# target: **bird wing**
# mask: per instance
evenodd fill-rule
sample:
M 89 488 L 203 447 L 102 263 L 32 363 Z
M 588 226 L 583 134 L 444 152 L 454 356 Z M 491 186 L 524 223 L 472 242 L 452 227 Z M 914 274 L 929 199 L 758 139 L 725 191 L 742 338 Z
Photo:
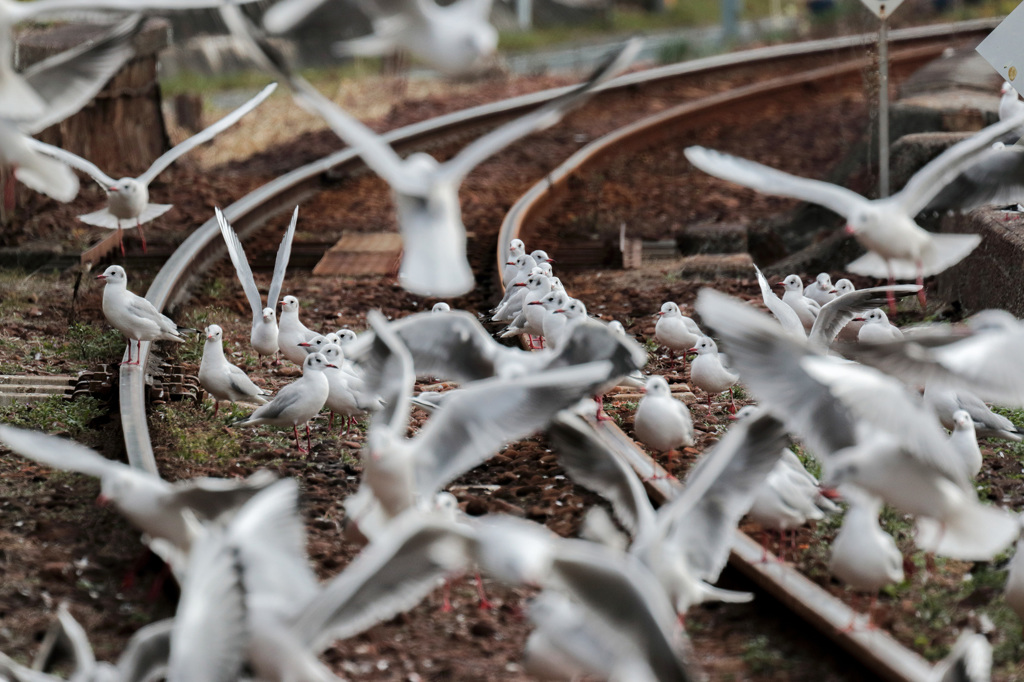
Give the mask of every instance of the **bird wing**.
M 602 431 L 593 427 L 580 416 L 569 411 L 562 411 L 556 415 L 550 427 L 549 436 L 556 450 L 559 464 L 575 482 L 601 495 L 610 502 L 616 517 L 634 537 L 643 534 L 645 528 L 653 527 L 655 516 L 643 484 L 619 449 L 626 446 L 615 439 L 604 437 Z
M 226 244 L 229 256 L 248 300 L 255 320 L 262 316 L 263 302 L 241 243 L 237 235 L 219 208 L 215 206 L 215 215 Z
M 793 198 L 821 205 L 844 217 L 848 217 L 868 201 L 858 194 L 834 184 L 822 181 L 800 177 L 745 159 L 697 146 L 690 146 L 683 152 L 691 163 L 708 174 L 748 187 L 762 193 Z
M 147 299 L 127 290 L 124 299 L 126 303 L 126 308 L 129 313 L 139 318 L 153 323 L 157 325 L 159 329 L 172 334 L 177 334 L 177 325 L 172 320 L 162 313 Z
M 124 464 L 107 459 L 92 449 L 69 440 L 43 433 L 0 424 L 0 441 L 14 452 L 19 455 L 57 469 L 73 471 L 99 478 L 113 472 L 131 472 L 131 468 Z
M 58 147 L 33 139 L 29 138 L 28 143 L 30 147 L 43 154 L 58 160 L 63 163 L 88 175 L 106 191 L 117 181 L 107 175 L 93 163 L 75 154 Z
M 743 419 L 731 426 L 718 444 L 698 462 L 687 477 L 683 492 L 658 512 L 659 526 L 667 530 L 667 536 L 657 538 L 653 542 L 666 542 L 682 549 L 689 571 L 696 577 L 711 583 L 716 582 L 728 559 L 734 531 L 742 517 L 749 511 L 758 490 L 780 458 L 783 450 L 788 444 L 788 435 L 782 423 L 764 411 L 757 415 Z
M 213 124 L 177 145 L 157 158 L 146 171 L 139 176 L 137 180 L 147 186 L 164 170 L 178 158 L 200 145 L 212 139 L 219 134 L 236 123 L 244 116 L 265 100 L 277 87 L 277 83 L 271 83 L 261 90 L 258 94 L 236 109 Z
M 924 211 L 954 209 L 965 211 L 982 206 L 996 206 L 1024 202 L 1024 147 L 1008 146 L 1001 149 L 991 149 L 975 156 L 975 162 L 941 190 L 925 207 Z
M 380 622 L 412 608 L 436 588 L 440 579 L 449 574 L 463 571 L 470 564 L 473 533 L 468 527 L 419 510 L 411 510 L 391 522 L 384 534 L 377 537 L 337 576 L 297 614 L 292 628 L 300 640 L 316 651 L 324 649 L 334 640 L 353 636 Z
M 1 652 L 0 653 L 0 679 L 7 680 L 8 678 L 13 682 L 62 682 L 63 678 L 34 670 L 18 663 Z
M 173 494 L 177 503 L 192 510 L 201 518 L 212 521 L 229 512 L 236 510 L 261 491 L 275 482 L 277 478 L 271 471 L 261 470 L 244 479 L 202 477 L 184 480 L 173 484 Z
M 887 302 L 887 293 L 892 292 L 895 297 L 907 296 L 918 292 L 922 287 L 918 285 L 892 285 L 858 290 L 838 296 L 821 307 L 808 337 L 812 346 L 823 348 L 829 347 L 842 329 L 860 313 L 882 306 Z
M 1018 127 L 1024 125 L 1024 111 L 1014 117 L 989 126 L 968 138 L 952 146 L 927 164 L 911 177 L 903 188 L 886 200 L 894 203 L 909 216 L 913 216 L 922 211 L 937 194 L 960 174 L 974 163 L 976 155 L 990 145 L 993 141 Z
M 380 312 L 372 310 L 367 313 L 367 320 L 374 332 L 371 351 L 365 366 L 366 372 L 364 379 L 369 394 L 380 396 L 385 406 L 374 415 L 371 428 L 386 428 L 399 438 L 404 437 L 409 421 L 411 395 L 415 381 L 415 376 L 412 357 L 395 330 L 395 323 L 389 323 Z
M 468 145 L 453 158 L 443 164 L 441 174 L 449 181 L 457 185 L 477 165 L 513 142 L 525 136 L 552 126 L 559 122 L 563 116 L 590 96 L 596 87 L 616 76 L 632 62 L 642 45 L 642 40 L 632 39 L 614 53 L 578 87 L 552 100 L 534 111 L 503 125 Z
M 827 387 L 836 400 L 841 401 L 857 419 L 867 422 L 873 429 L 890 435 L 911 455 L 923 464 L 940 472 L 945 476 L 963 487 L 970 487 L 970 474 L 966 460 L 953 452 L 935 413 L 927 407 L 899 381 L 870 367 L 819 356 L 806 356 L 800 364 L 806 372 Z
M 298 212 L 298 206 L 296 206 L 288 227 L 283 237 L 276 256 L 273 277 L 268 294 L 267 307 L 276 309 L 290 257 L 292 243 L 296 229 Z
M 787 425 L 788 430 L 800 436 L 816 456 L 825 457 L 857 443 L 853 415 L 843 403 L 835 399 L 828 387 L 807 372 L 800 362 L 813 352 L 807 345 L 786 334 L 775 323 L 746 304 L 716 291 L 705 289 L 698 294 L 697 309 L 705 323 L 715 329 L 729 353 L 731 363 L 743 382 L 762 405 Z
M 36 63 L 27 69 L 20 75 L 48 106 L 44 116 L 21 122 L 19 127 L 29 135 L 34 135 L 76 113 L 92 100 L 97 94 L 134 54 L 133 40 L 141 27 L 141 15 L 135 14 L 115 25 L 96 40 L 90 41 Z
M 508 442 L 527 436 L 546 426 L 557 412 L 570 406 L 593 391 L 608 379 L 612 363 L 600 361 L 511 379 L 494 378 L 467 385 L 435 412 L 411 445 L 416 451 L 416 488 L 421 499 L 428 499 L 450 481 L 487 460 Z
M 301 23 L 301 22 L 327 0 L 283 0 L 270 7 L 263 16 L 263 26 L 268 32 L 276 34 L 285 33 L 291 30 Z
M 246 597 L 241 566 L 223 528 L 210 527 L 192 547 L 171 634 L 168 676 L 168 682 L 200 680 L 208 682 L 230 682 L 238 679 L 247 651 L 248 639 Z
M 258 0 L 225 0 L 221 2 L 217 0 L 90 0 L 86 8 L 93 11 L 137 12 L 151 10 L 211 9 L 223 4 L 242 5 L 252 3 Z M 83 8 L 82 0 L 38 0 L 30 3 L 20 4 L 10 3 L 11 7 L 5 7 L 4 11 L 12 16 L 12 23 L 24 21 L 46 14 L 60 12 L 81 12 Z
M 128 642 L 117 662 L 117 671 L 122 682 L 142 682 L 151 678 L 150 674 L 156 670 L 166 667 L 170 654 L 170 640 L 175 621 L 172 617 L 142 627 L 136 631 Z
M 786 332 L 795 337 L 801 339 L 807 338 L 802 322 L 794 309 L 779 298 L 772 290 L 760 269 L 754 265 L 763 301 L 768 309 L 776 318 Z

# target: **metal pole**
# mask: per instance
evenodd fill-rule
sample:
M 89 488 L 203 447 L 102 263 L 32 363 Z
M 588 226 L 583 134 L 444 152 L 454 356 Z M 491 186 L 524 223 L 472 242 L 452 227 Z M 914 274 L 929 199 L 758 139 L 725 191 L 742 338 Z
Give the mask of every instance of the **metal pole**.
M 878 53 L 879 65 L 879 102 L 878 125 L 879 151 L 879 198 L 888 197 L 890 186 L 889 175 L 890 171 L 889 162 L 890 141 L 889 136 L 889 94 L 888 59 L 888 21 L 883 9 L 879 31 Z
M 532 0 L 518 0 L 516 4 L 517 12 L 517 22 L 520 30 L 530 30 L 532 27 Z
M 721 11 L 723 43 L 729 44 L 735 41 L 738 33 L 739 0 L 721 0 L 720 11 Z

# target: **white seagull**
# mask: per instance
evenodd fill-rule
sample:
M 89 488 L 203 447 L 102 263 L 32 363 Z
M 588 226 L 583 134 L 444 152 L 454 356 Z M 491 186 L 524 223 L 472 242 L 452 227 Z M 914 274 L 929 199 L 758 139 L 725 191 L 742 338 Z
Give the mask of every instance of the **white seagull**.
M 105 282 L 102 305 L 104 315 L 110 324 L 129 339 L 128 359 L 124 364 L 140 364 L 140 344 L 142 340 L 151 341 L 160 340 L 182 342 L 186 341 L 185 332 L 196 333 L 194 329 L 181 327 L 157 310 L 150 301 L 127 290 L 126 284 L 127 280 L 126 272 L 121 266 L 112 265 L 96 278 Z M 131 343 L 134 339 L 136 343 L 136 361 L 131 363 Z
M 814 282 L 804 288 L 804 295 L 818 303 L 820 307 L 823 306 L 837 296 L 837 292 L 831 280 L 830 276 L 826 271 L 818 274 Z
M 922 230 L 913 219 L 945 185 L 973 163 L 975 155 L 998 138 L 1024 123 L 1024 112 L 1012 119 L 995 124 L 949 148 L 914 174 L 902 190 L 885 199 L 869 200 L 854 192 L 828 182 L 798 177 L 754 162 L 700 147 L 689 147 L 684 151 L 691 163 L 708 173 L 764 193 L 790 197 L 822 205 L 847 219 L 846 231 L 857 238 L 869 252 L 846 267 L 850 272 L 871 277 L 888 277 L 891 283 L 896 279 L 917 279 L 917 284 L 923 284 L 923 278 L 943 271 L 966 257 L 980 242 L 982 236 L 973 234 L 937 234 Z M 923 288 L 918 296 L 924 304 Z
M 241 243 L 238 237 L 219 208 L 215 207 L 215 215 L 237 275 L 252 310 L 253 318 L 250 339 L 251 345 L 260 357 L 274 355 L 279 351 L 278 338 L 279 333 L 276 316 L 276 309 L 290 257 L 290 253 L 297 222 L 298 206 L 296 206 L 290 223 L 283 237 L 276 256 L 273 276 L 267 298 L 267 305 L 263 307 L 263 302 Z
M 682 446 L 692 446 L 695 442 L 691 415 L 686 405 L 672 396 L 668 383 L 662 376 L 653 375 L 647 380 L 646 393 L 639 403 L 635 414 L 634 429 L 637 438 L 647 446 L 660 453 L 672 451 Z
M 466 255 L 466 238 L 458 192 L 463 180 L 477 165 L 520 138 L 555 125 L 572 108 L 579 104 L 600 84 L 615 76 L 631 62 L 640 48 L 640 41 L 631 40 L 580 86 L 529 113 L 499 127 L 475 141 L 443 164 L 424 152 L 417 152 L 404 159 L 380 136 L 325 97 L 305 80 L 291 72 L 284 59 L 269 43 L 252 34 L 252 27 L 235 7 L 221 8 L 234 34 L 246 42 L 254 52 L 254 58 L 286 79 L 299 103 L 324 118 L 333 131 L 359 154 L 370 168 L 387 181 L 392 189 L 404 250 L 398 278 L 403 288 L 418 295 L 449 298 L 465 294 L 473 288 L 475 280 Z
M 302 376 L 278 391 L 270 402 L 258 408 L 246 418 L 232 423 L 232 425 L 257 425 L 292 426 L 297 448 L 300 453 L 308 452 L 311 447 L 309 423 L 324 407 L 329 394 L 329 384 L 324 369 L 334 367 L 321 353 L 311 353 L 305 357 Z M 307 449 L 302 449 L 297 429 L 298 424 L 306 424 Z
M 300 345 L 311 341 L 320 335 L 306 327 L 299 318 L 299 301 L 295 296 L 289 295 L 282 298 L 282 312 L 280 320 L 278 335 L 278 341 L 281 353 L 291 362 L 300 365 L 304 363 L 307 353 Z
M 266 99 L 276 89 L 276 82 L 264 87 L 261 92 L 237 109 L 202 131 L 182 142 L 156 159 L 146 171 L 136 178 L 126 177 L 115 179 L 107 175 L 93 163 L 77 155 L 57 147 L 36 141 L 31 142 L 35 149 L 89 175 L 107 194 L 108 206 L 104 209 L 78 217 L 85 223 L 110 229 L 117 229 L 120 235 L 124 226 L 123 221 L 133 222 L 138 229 L 144 253 L 147 245 L 141 225 L 152 220 L 169 210 L 173 205 L 149 203 L 149 186 L 155 178 L 181 156 L 211 139 L 231 126 Z M 120 251 L 124 254 L 123 240 Z
M 227 361 L 223 351 L 222 330 L 219 325 L 213 324 L 204 329 L 207 337 L 198 374 L 200 385 L 214 398 L 215 404 L 214 416 L 217 416 L 221 400 L 248 402 L 263 404 L 267 402 L 267 392 L 252 382 L 243 370 Z
M 733 400 L 733 388 L 739 379 L 738 375 L 728 370 L 724 366 L 715 341 L 709 337 L 703 336 L 692 350 L 699 355 L 691 362 L 690 378 L 692 383 L 706 393 L 708 409 L 710 413 L 712 397 L 728 389 L 730 393 L 730 412 L 735 413 L 735 404 Z
M 703 334 L 699 327 L 690 317 L 684 316 L 676 303 L 670 301 L 664 303 L 657 314 L 658 318 L 655 329 L 655 338 L 659 344 L 666 346 L 672 353 L 685 352 L 695 344 Z

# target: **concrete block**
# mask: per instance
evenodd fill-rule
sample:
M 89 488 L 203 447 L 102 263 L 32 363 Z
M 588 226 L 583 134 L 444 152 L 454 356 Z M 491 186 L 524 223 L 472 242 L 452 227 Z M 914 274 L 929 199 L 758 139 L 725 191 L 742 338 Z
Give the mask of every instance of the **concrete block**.
M 943 216 L 939 231 L 951 233 L 974 233 L 984 235 L 981 244 L 963 261 L 937 276 L 937 294 L 942 299 L 951 302 L 957 301 L 967 315 L 988 308 L 1003 308 L 1019 317 L 1024 315 L 1024 251 L 1024 216 L 983 207 L 969 213 Z

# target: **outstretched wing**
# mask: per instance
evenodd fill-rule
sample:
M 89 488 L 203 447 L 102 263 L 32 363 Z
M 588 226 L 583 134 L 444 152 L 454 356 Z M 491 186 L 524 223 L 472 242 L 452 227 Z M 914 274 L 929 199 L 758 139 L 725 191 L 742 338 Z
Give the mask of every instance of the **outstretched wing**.
M 106 191 L 117 181 L 107 175 L 93 163 L 73 153 L 52 145 L 34 139 L 28 138 L 28 145 L 43 154 L 58 160 L 67 165 L 88 175 Z
M 215 215 L 226 244 L 229 256 L 236 270 L 237 275 L 252 309 L 254 320 L 260 318 L 263 309 L 262 300 L 242 245 L 237 235 L 219 208 L 215 206 Z
M 271 83 L 243 105 L 205 129 L 182 142 L 156 159 L 150 167 L 138 177 L 138 181 L 148 186 L 158 175 L 177 159 L 201 144 L 205 143 L 236 123 L 244 116 L 265 100 L 277 87 L 277 83 Z
M 298 207 L 296 205 L 289 225 L 283 238 L 276 256 L 273 276 L 268 295 L 267 306 L 276 310 L 285 275 L 290 258 L 291 247 L 297 225 Z

